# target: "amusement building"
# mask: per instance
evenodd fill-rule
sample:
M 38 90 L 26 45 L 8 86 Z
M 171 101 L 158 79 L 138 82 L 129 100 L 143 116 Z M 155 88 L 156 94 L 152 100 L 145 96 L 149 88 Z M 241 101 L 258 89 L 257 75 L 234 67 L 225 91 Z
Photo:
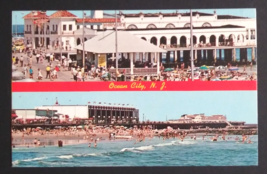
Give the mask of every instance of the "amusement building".
M 187 66 L 190 65 L 190 29 L 191 25 L 189 12 L 183 13 L 176 11 L 172 13 L 144 13 L 126 14 L 120 11 L 117 16 L 103 13 L 103 11 L 92 11 L 90 15 L 83 14 L 82 19 L 67 11 L 58 11 L 48 16 L 45 11 L 33 11 L 23 17 L 25 26 L 24 34 L 25 44 L 31 45 L 33 49 L 44 47 L 47 52 L 60 53 L 76 61 L 78 65 L 83 66 L 85 61 L 89 61 L 97 66 L 109 66 L 114 65 L 114 59 L 116 51 L 116 41 L 114 29 L 116 25 L 118 32 L 117 37 L 118 47 L 117 49 L 119 61 L 119 68 L 135 68 L 148 66 L 149 68 L 158 67 L 162 63 L 167 66 L 176 64 L 180 66 L 182 62 Z M 193 52 L 194 64 L 198 66 L 203 65 L 226 64 L 230 62 L 240 62 L 244 63 L 251 62 L 255 63 L 257 59 L 256 19 L 240 16 L 224 15 L 220 15 L 216 13 L 207 13 L 192 11 Z M 134 70 L 129 70 L 132 74 Z M 95 44 L 99 46 L 92 47 Z
M 61 105 L 57 104 L 53 105 L 45 105 L 37 107 L 33 109 L 13 109 L 13 115 L 16 115 L 17 119 L 21 119 L 24 123 L 28 123 L 29 121 L 38 120 L 44 120 L 44 118 L 52 118 L 57 121 L 62 123 L 77 120 L 87 120 L 94 124 L 131 124 L 139 122 L 139 110 L 133 106 L 128 104 L 118 104 L 104 103 L 98 102 L 100 103 L 93 102 L 86 105 Z

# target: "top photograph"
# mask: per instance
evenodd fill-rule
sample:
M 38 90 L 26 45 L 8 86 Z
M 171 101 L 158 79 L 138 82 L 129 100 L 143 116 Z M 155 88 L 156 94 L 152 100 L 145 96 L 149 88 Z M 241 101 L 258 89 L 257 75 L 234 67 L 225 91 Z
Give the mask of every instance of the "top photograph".
M 175 9 L 171 10 L 85 10 L 75 11 L 71 10 L 45 11 L 12 11 L 12 82 L 58 82 L 67 81 L 72 82 L 119 81 L 253 81 L 257 80 L 257 46 L 256 9 Z

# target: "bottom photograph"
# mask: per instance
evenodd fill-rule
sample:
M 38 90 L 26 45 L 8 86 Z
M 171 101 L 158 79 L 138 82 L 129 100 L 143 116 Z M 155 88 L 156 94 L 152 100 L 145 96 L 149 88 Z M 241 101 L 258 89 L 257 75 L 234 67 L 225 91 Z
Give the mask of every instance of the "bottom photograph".
M 111 166 L 258 166 L 258 132 L 257 91 L 181 91 L 173 92 L 160 91 L 156 92 L 24 92 L 12 92 L 12 124 L 11 128 L 12 136 L 12 167 L 88 167 Z

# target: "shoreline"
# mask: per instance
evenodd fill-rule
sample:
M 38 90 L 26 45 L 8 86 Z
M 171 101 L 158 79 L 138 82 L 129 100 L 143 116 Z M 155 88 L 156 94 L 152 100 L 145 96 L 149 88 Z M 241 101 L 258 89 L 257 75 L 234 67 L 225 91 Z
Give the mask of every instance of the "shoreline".
M 137 141 L 139 136 L 135 135 L 125 134 L 122 136 L 132 136 L 132 138 L 128 139 L 123 139 L 109 140 L 109 134 L 107 133 L 97 133 L 88 136 L 85 132 L 80 132 L 79 135 L 58 135 L 54 134 L 42 135 L 24 135 L 24 137 L 23 138 L 23 133 L 19 132 L 21 133 L 12 133 L 12 139 L 13 137 L 12 144 L 13 148 L 19 147 L 19 148 L 23 147 L 28 148 L 43 148 L 49 146 L 49 147 L 54 146 L 58 147 L 58 141 L 62 141 L 63 142 L 63 146 L 83 144 L 87 144 L 91 143 L 91 147 L 93 147 L 95 142 L 95 141 L 100 142 L 106 142 L 113 141 L 111 142 L 130 141 Z M 206 136 L 206 133 L 188 133 L 186 139 L 192 139 L 193 136 L 195 136 L 199 139 L 200 136 L 201 138 L 205 137 L 211 137 L 217 135 L 216 133 L 208 133 Z M 145 135 L 145 138 L 157 137 L 161 136 L 160 137 L 164 138 L 165 137 L 159 134 L 153 134 L 152 137 L 150 133 L 150 135 Z M 227 134 L 226 137 L 237 137 L 241 135 L 235 134 Z M 34 145 L 34 141 L 35 139 L 40 140 L 40 145 Z M 179 138 L 170 136 L 169 138 L 174 138 L 178 140 L 178 139 Z M 220 133 L 217 134 L 220 135 Z M 258 134 L 253 134 L 256 135 Z

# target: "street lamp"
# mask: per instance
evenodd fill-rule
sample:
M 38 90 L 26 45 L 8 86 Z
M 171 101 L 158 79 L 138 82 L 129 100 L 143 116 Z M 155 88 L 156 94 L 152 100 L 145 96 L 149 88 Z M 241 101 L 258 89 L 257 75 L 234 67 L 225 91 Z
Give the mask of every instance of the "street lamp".
M 82 63 L 83 68 L 85 65 L 85 59 L 84 46 L 85 45 L 84 42 L 85 38 L 84 40 L 84 31 L 85 33 L 84 28 L 84 22 L 86 14 L 86 12 L 85 14 L 83 10 L 83 36 L 82 34 L 83 40 L 83 63 L 82 61 L 83 65 Z

